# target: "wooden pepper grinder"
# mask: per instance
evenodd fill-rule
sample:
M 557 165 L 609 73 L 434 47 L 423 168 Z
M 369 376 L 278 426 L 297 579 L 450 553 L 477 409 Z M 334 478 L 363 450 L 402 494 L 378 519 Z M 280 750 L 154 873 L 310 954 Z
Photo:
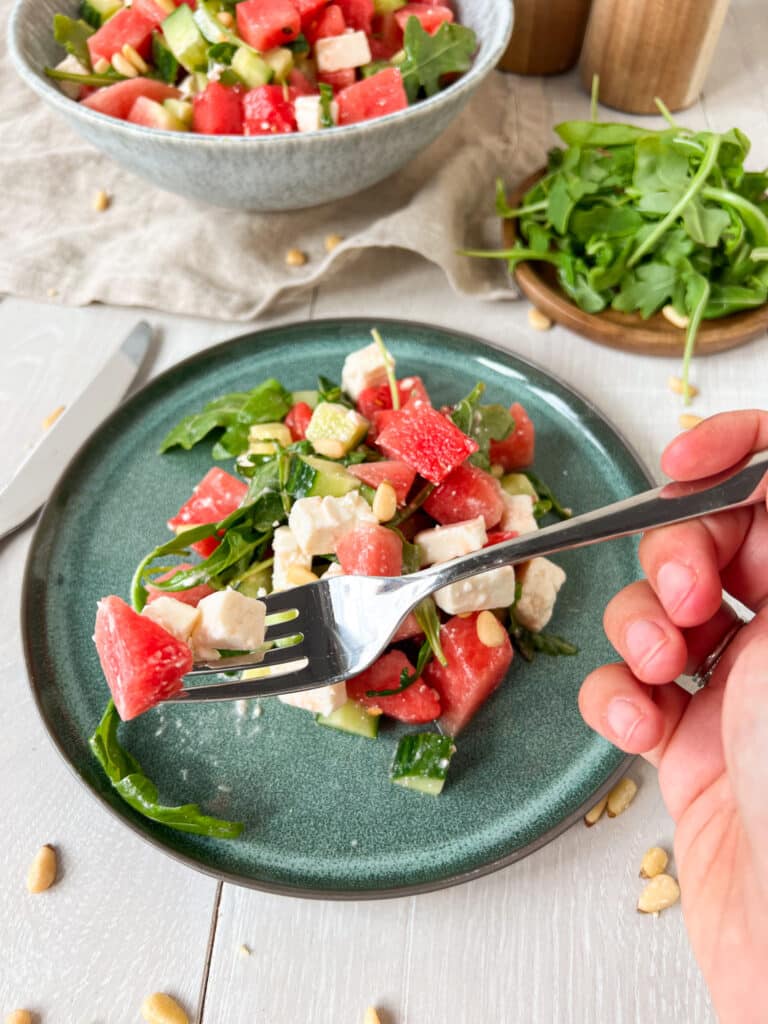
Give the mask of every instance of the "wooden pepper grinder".
M 727 10 L 729 0 L 593 0 L 580 61 L 581 82 L 590 91 L 594 74 L 599 76 L 599 98 L 602 103 L 622 111 L 641 114 L 658 112 L 654 99 L 659 96 L 671 111 L 689 107 L 699 96 Z
M 591 0 L 514 0 L 514 19 L 513 32 L 507 49 L 498 65 L 500 70 L 525 75 L 541 75 L 558 74 L 568 70 L 575 65 L 580 51 L 589 12 Z

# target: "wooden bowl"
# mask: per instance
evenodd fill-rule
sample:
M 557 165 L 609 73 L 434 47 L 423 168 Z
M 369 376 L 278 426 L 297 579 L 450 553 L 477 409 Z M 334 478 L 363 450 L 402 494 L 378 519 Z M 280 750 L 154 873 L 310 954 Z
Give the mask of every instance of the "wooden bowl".
M 659 312 L 644 321 L 638 313 L 626 314 L 609 309 L 598 314 L 585 313 L 568 298 L 557 282 L 556 268 L 545 262 L 521 262 L 515 268 L 514 277 L 523 292 L 535 306 L 556 322 L 591 340 L 619 349 L 655 355 L 682 355 L 685 344 L 685 331 L 674 326 Z M 732 348 L 761 335 L 768 329 L 768 304 L 756 309 L 735 313 L 719 319 L 702 321 L 696 343 L 696 355 L 705 355 Z M 522 202 L 523 197 L 546 172 L 545 167 L 528 176 L 507 197 L 508 204 L 514 208 Z M 504 219 L 501 224 L 504 248 L 512 248 L 517 238 L 516 219 Z

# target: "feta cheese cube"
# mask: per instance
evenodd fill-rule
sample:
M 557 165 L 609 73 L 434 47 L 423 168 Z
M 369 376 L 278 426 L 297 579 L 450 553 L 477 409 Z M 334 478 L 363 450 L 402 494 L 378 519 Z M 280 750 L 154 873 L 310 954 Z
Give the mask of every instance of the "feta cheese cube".
M 556 564 L 543 557 L 536 557 L 518 567 L 518 578 L 522 585 L 521 593 L 514 610 L 516 618 L 525 627 L 535 632 L 541 631 L 548 623 L 552 615 L 557 595 L 566 578 L 565 572 Z
M 469 579 L 451 584 L 435 592 L 434 597 L 436 603 L 442 610 L 450 614 L 460 614 L 488 609 L 508 607 L 513 604 L 515 597 L 515 571 L 513 566 L 503 566 L 485 572 Z
M 356 402 L 360 394 L 365 388 L 387 383 L 387 366 L 384 357 L 376 342 L 349 354 L 346 358 L 343 367 L 341 381 L 342 389 Z
M 487 541 L 487 534 L 484 517 L 481 515 L 473 519 L 421 531 L 415 535 L 414 541 L 418 547 L 422 566 L 449 560 L 478 550 L 484 546 Z
M 273 537 L 273 551 L 274 555 L 273 568 L 273 590 L 286 590 L 293 586 L 288 577 L 289 569 L 296 568 L 311 570 L 312 558 L 300 546 L 295 536 L 289 527 L 281 526 L 275 530 Z
M 349 68 L 355 68 L 371 62 L 372 57 L 369 43 L 365 31 L 351 31 L 340 35 L 317 39 L 315 43 L 315 54 L 317 69 L 321 72 L 331 72 Z
M 80 75 L 86 75 L 90 74 L 89 69 L 84 66 L 74 55 L 68 54 L 56 67 L 57 70 Z M 82 87 L 81 83 L 72 81 L 63 80 L 59 80 L 57 84 L 61 92 L 70 98 L 75 100 L 79 98 Z
M 294 102 L 294 108 L 297 126 L 299 132 L 318 130 L 322 128 L 321 119 L 321 96 L 315 95 L 298 96 Z M 334 99 L 330 104 L 330 116 L 335 125 L 338 121 L 338 105 Z
M 279 699 L 282 703 L 326 716 L 341 707 L 347 700 L 346 684 L 342 682 L 323 687 L 286 694 L 279 695 Z
M 533 514 L 534 498 L 528 494 L 508 494 L 502 490 L 502 497 L 504 504 L 504 510 L 498 528 L 504 531 L 516 531 L 519 535 L 538 530 L 538 523 Z
M 367 502 L 356 492 L 351 492 L 341 497 L 315 497 L 301 498 L 294 503 L 289 516 L 289 526 L 302 550 L 310 556 L 332 553 L 341 537 L 363 524 L 377 524 L 377 520 Z
M 192 634 L 192 645 L 197 658 L 208 659 L 218 650 L 237 650 L 250 651 L 264 644 L 266 608 L 264 602 L 246 596 L 234 590 L 228 589 L 207 596 L 200 601 L 197 608 L 200 614 L 200 619 Z
M 200 613 L 197 607 L 190 606 L 170 596 L 161 596 L 144 606 L 142 614 L 162 627 L 183 643 L 191 645 L 191 636 L 200 619 Z

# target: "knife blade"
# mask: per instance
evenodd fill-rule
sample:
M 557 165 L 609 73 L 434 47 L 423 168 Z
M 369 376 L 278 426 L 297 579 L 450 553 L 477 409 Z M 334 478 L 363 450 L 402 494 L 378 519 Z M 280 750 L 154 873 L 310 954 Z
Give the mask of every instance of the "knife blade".
M 121 345 L 65 412 L 60 417 L 27 457 L 0 493 L 0 539 L 22 526 L 44 503 L 63 469 L 80 446 L 98 425 L 120 402 L 139 369 L 151 339 L 151 326 L 145 321 L 140 321 L 132 330 Z

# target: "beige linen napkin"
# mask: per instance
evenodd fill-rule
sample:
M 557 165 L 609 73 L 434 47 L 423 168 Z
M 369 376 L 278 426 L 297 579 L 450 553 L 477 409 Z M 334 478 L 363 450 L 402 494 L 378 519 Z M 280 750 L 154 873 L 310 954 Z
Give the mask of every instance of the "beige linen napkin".
M 96 302 L 154 308 L 177 313 L 232 320 L 251 320 L 282 296 L 312 287 L 322 278 L 334 274 L 367 247 L 399 247 L 419 254 L 441 266 L 456 291 L 481 298 L 515 298 L 500 262 L 471 260 L 456 253 L 459 247 L 498 243 L 498 224 L 494 216 L 494 179 L 500 175 L 512 184 L 543 162 L 551 120 L 539 81 L 493 72 L 445 134 L 401 171 L 357 196 L 316 208 L 288 213 L 263 214 L 216 209 L 162 191 L 117 166 L 89 145 L 32 94 L 15 75 L 4 48 L 0 71 L 0 209 L 0 292 L 76 306 Z M 306 251 L 309 262 L 298 268 L 285 265 L 285 252 L 294 246 Z M 93 210 L 94 195 L 103 188 L 112 198 L 107 211 Z M 323 241 L 330 233 L 342 235 L 345 241 L 328 254 Z

